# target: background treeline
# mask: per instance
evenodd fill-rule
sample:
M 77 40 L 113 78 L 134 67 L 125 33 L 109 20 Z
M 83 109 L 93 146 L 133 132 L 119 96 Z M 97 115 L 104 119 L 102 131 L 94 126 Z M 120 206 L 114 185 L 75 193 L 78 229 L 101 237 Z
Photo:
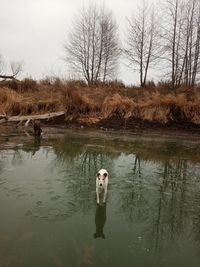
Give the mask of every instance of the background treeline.
M 165 79 L 169 80 L 174 88 L 181 85 L 194 86 L 199 78 L 200 26 L 200 0 L 163 0 L 160 4 L 155 7 L 147 2 L 143 1 L 139 7 L 133 11 L 133 15 L 126 19 L 125 40 L 119 40 L 118 27 L 113 15 L 105 6 L 99 6 L 92 4 L 85 8 L 75 17 L 65 46 L 66 56 L 66 61 L 69 66 L 90 84 L 99 81 L 103 81 L 113 78 L 118 67 L 119 59 L 126 58 L 133 72 L 137 70 L 140 76 L 140 85 L 145 86 L 148 80 L 148 74 L 150 69 L 162 69 L 165 75 Z
M 176 88 L 182 86 L 193 86 L 199 82 L 200 62 L 199 63 L 200 51 L 200 0 L 163 0 L 155 5 L 150 4 L 149 1 L 141 1 L 140 5 L 133 10 L 132 16 L 126 18 L 126 22 L 123 32 L 123 38 L 119 33 L 119 28 L 112 12 L 106 6 L 92 3 L 82 8 L 68 27 L 68 33 L 64 47 L 64 59 L 70 71 L 74 77 L 85 80 L 89 85 L 116 79 L 120 63 L 128 64 L 134 76 L 136 70 L 139 74 L 140 86 L 144 87 L 149 80 L 148 76 L 150 71 L 162 73 L 162 79 L 171 83 L 172 88 Z M 5 65 L 0 55 L 0 79 L 16 79 L 17 75 L 22 71 L 22 63 L 16 62 L 11 62 L 10 67 L 11 73 L 5 74 Z

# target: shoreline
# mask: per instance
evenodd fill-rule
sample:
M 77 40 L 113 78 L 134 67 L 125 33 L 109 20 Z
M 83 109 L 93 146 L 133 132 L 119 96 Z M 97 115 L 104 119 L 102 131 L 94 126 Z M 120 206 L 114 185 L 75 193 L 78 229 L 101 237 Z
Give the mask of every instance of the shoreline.
M 100 128 L 106 131 L 107 129 L 115 131 L 121 130 L 141 133 L 142 131 L 171 132 L 173 134 L 177 132 L 186 132 L 191 135 L 196 134 L 200 135 L 200 87 L 194 88 L 179 88 L 175 93 L 169 84 L 164 84 L 157 86 L 142 88 L 122 88 L 120 84 L 101 84 L 92 87 L 85 84 L 81 84 L 74 81 L 67 81 L 51 82 L 47 83 L 29 80 L 23 81 L 15 88 L 8 84 L 1 88 L 0 119 L 0 124 L 11 122 L 19 124 L 32 119 L 40 120 L 42 124 L 64 125 L 65 127 Z
M 69 132 L 73 132 L 90 136 L 90 134 L 105 135 L 113 135 L 120 138 L 124 138 L 139 137 L 154 139 L 179 139 L 184 141 L 195 142 L 200 142 L 200 125 L 185 125 L 173 124 L 165 125 L 157 123 L 148 122 L 140 121 L 132 121 L 132 125 L 129 121 L 127 124 L 121 122 L 115 118 L 115 120 L 110 120 L 105 122 L 101 121 L 101 122 L 95 124 L 91 124 L 85 123 L 78 121 L 58 121 L 57 124 L 54 120 L 50 121 L 42 121 L 41 124 L 42 130 L 48 134 L 55 134 Z M 33 130 L 31 126 L 27 126 L 19 125 L 13 122 L 7 122 L 0 125 L 0 138 L 12 135 L 16 136 L 23 135 L 29 135 L 33 138 Z

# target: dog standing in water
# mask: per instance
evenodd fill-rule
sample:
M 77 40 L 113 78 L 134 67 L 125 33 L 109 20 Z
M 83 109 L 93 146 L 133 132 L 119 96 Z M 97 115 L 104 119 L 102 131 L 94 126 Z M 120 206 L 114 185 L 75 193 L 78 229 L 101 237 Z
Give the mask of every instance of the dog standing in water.
M 107 202 L 106 201 L 107 190 L 108 180 L 108 174 L 107 170 L 103 169 L 102 169 L 97 173 L 96 180 L 96 190 L 97 200 L 97 204 L 101 203 L 100 202 L 100 194 L 103 193 L 103 203 Z

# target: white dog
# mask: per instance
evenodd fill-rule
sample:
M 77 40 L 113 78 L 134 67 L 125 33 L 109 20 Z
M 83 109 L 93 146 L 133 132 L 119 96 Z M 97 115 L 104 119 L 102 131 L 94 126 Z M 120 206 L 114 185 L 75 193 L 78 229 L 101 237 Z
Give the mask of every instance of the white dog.
M 97 199 L 97 203 L 98 205 L 100 201 L 99 198 L 100 193 L 104 192 L 103 193 L 103 203 L 107 202 L 106 201 L 107 190 L 108 180 L 108 173 L 105 169 L 101 169 L 97 174 L 96 179 L 96 191 Z

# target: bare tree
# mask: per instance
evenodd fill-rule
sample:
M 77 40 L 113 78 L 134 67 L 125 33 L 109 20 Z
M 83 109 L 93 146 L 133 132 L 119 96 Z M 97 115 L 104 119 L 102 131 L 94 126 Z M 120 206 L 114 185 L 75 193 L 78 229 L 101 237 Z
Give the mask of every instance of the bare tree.
M 16 78 L 20 73 L 21 72 L 23 67 L 23 63 L 21 62 L 14 61 L 10 62 L 10 68 L 12 73 L 10 75 L 6 74 L 5 73 L 5 63 L 1 55 L 0 56 L 0 79 L 5 79 L 3 80 L 10 79 L 16 79 Z
M 148 6 L 144 0 L 143 5 L 139 7 L 136 14 L 130 19 L 128 19 L 128 24 L 126 38 L 126 42 L 127 44 L 125 48 L 125 53 L 131 65 L 136 66 L 136 69 L 139 70 L 140 76 L 140 82 L 141 86 L 146 86 L 147 77 L 149 69 L 156 61 L 159 57 L 161 53 L 159 43 L 159 33 L 157 20 L 155 16 L 154 8 L 152 6 Z
M 186 60 L 185 72 L 184 83 L 185 85 L 194 86 L 196 82 L 198 66 L 199 64 L 199 55 L 200 35 L 200 2 L 197 0 L 192 0 L 187 3 L 188 12 L 190 15 L 187 24 L 190 30 L 188 33 L 189 44 L 187 48 L 188 48 L 188 52 L 185 48 L 186 51 L 185 56 L 186 54 L 185 62 Z
M 3 71 L 5 67 L 5 64 L 2 56 L 0 53 L 0 75 L 3 74 Z
M 183 35 L 182 48 L 182 52 L 183 56 L 182 63 L 178 85 L 184 84 L 187 86 L 194 85 L 196 77 L 196 71 L 194 70 L 196 62 L 198 64 L 199 53 L 198 50 L 199 37 L 198 35 L 199 21 L 198 8 L 198 4 L 197 0 L 191 0 L 193 1 L 188 1 L 184 3 L 185 8 L 184 19 Z
M 166 64 L 170 69 L 169 73 L 171 77 L 171 81 L 173 89 L 177 84 L 178 82 L 180 77 L 181 61 L 182 59 L 181 42 L 183 38 L 182 36 L 183 32 L 184 18 L 184 11 L 183 13 L 184 8 L 183 1 L 181 0 L 166 0 L 164 3 L 163 17 L 164 19 L 162 35 L 163 46 L 163 50 L 165 54 L 164 60 L 163 64 Z
M 111 76 L 115 73 L 117 66 L 117 62 L 119 55 L 119 49 L 118 40 L 116 36 L 116 33 L 117 29 L 116 24 L 113 20 L 111 13 L 107 13 L 109 14 L 105 14 L 105 18 L 102 22 L 103 27 L 104 27 L 102 31 L 104 34 L 103 56 L 102 73 L 102 78 L 104 82 L 109 77 L 113 77 Z
M 117 63 L 119 56 L 119 49 L 117 37 L 117 27 L 111 12 L 107 11 L 104 6 L 99 7 L 91 4 L 87 8 L 83 8 L 80 13 L 75 19 L 71 30 L 69 34 L 69 38 L 64 47 L 66 52 L 66 56 L 65 60 L 73 70 L 86 80 L 90 84 L 94 83 L 97 81 L 105 81 L 108 77 L 112 77 L 117 67 Z
M 199 0 L 166 0 L 165 4 L 165 18 L 163 39 L 165 55 L 166 62 L 170 62 L 171 74 L 171 79 L 172 87 L 175 88 L 183 84 L 187 86 L 194 85 L 196 80 L 199 58 L 200 31 L 200 25 L 199 27 L 200 17 L 200 5 Z
M 12 72 L 12 76 L 15 77 L 18 75 L 19 75 L 19 74 L 22 70 L 23 66 L 22 62 L 19 62 L 13 61 L 10 63 L 10 67 Z
M 194 60 L 193 64 L 192 79 L 192 86 L 194 86 L 195 82 L 196 82 L 198 66 L 199 65 L 200 49 L 200 5 L 199 3 L 198 10 L 198 15 L 196 23 L 196 36 L 194 52 Z

